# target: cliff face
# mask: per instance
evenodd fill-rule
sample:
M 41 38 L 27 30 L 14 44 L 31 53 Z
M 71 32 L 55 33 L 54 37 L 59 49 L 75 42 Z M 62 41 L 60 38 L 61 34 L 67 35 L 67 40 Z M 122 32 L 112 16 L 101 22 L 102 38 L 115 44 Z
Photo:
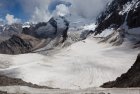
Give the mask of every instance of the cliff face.
M 13 54 L 26 53 L 31 51 L 32 47 L 31 43 L 30 42 L 23 39 L 18 36 L 14 35 L 9 39 L 0 43 L 0 53 L 5 54 Z
M 0 86 L 26 86 L 36 88 L 40 88 L 53 89 L 53 88 L 45 86 L 38 86 L 38 85 L 26 82 L 21 79 L 15 78 L 11 78 L 7 76 L 1 75 L 0 76 Z M 0 94 L 5 94 L 5 93 L 1 93 L 0 91 Z M 8 93 L 6 93 L 6 94 L 7 94 Z
M 109 82 L 106 83 L 101 86 L 101 87 L 108 88 L 116 87 L 119 88 L 117 87 L 121 88 L 134 87 L 140 87 L 140 54 L 139 54 L 136 61 L 133 66 L 129 69 L 127 73 L 122 74 L 120 78 L 119 76 L 115 81 Z
M 99 34 L 104 30 L 108 28 L 116 28 L 116 29 L 120 27 L 125 28 L 125 26 L 128 26 L 129 29 L 134 28 L 140 27 L 140 18 L 139 20 L 140 14 L 140 1 L 138 0 L 113 0 L 112 3 L 109 4 L 105 10 L 106 11 L 103 11 L 99 17 L 97 19 L 97 28 L 95 30 L 95 35 Z
M 44 39 L 50 38 L 54 38 L 59 36 L 62 35 L 64 39 L 68 36 L 66 36 L 67 34 L 67 33 L 69 26 L 69 22 L 63 17 L 59 17 L 55 18 L 51 18 L 48 22 L 41 22 L 37 24 L 34 26 L 32 26 L 28 28 L 23 28 L 23 29 L 22 33 L 25 34 L 33 36 L 37 38 L 41 38 L 39 39 L 46 38 Z

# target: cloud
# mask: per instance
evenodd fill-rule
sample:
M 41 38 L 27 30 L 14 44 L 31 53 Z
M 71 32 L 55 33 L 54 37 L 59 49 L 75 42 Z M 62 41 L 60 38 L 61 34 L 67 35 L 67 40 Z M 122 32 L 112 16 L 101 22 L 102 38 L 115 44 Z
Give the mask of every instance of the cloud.
M 70 7 L 71 5 L 71 3 L 66 1 L 58 0 L 52 0 L 49 5 L 48 8 L 48 9 L 51 13 L 58 8 L 57 7 L 57 6 L 62 5 L 62 4 L 66 6 L 66 7 Z
M 70 14 L 69 10 L 67 6 L 63 4 L 59 4 L 61 5 L 57 5 L 53 15 L 64 16 Z
M 110 0 L 16 0 L 13 2 L 18 2 L 18 3 L 22 8 L 24 10 L 20 12 L 25 13 L 24 17 L 28 16 L 29 20 L 30 21 L 39 22 L 44 21 L 48 21 L 49 18 L 53 15 L 54 15 L 54 11 L 56 16 L 56 14 L 59 15 L 64 15 L 68 13 L 69 13 L 80 16 L 84 18 L 96 18 L 96 17 L 101 11 L 102 10 L 103 10 L 108 1 L 112 1 Z M 15 18 L 11 16 L 11 18 L 15 20 L 17 18 Z M 11 20 L 8 20 L 10 21 L 6 21 L 9 22 L 15 22 Z M 3 0 L 3 2 L 6 2 L 7 0 Z M 9 0 L 8 1 L 8 2 L 10 1 L 11 3 L 11 0 Z M 9 3 L 5 3 L 5 4 L 9 4 Z M 12 4 L 13 6 L 16 4 Z M 9 13 L 8 11 L 7 13 Z
M 103 10 L 108 2 L 112 0 L 81 0 L 83 1 L 79 0 L 66 0 L 69 1 L 72 3 L 71 11 L 76 13 L 76 14 L 86 18 L 92 18 L 90 17 L 95 18 L 96 18 L 99 13 Z
M 65 14 L 69 13 L 80 16 L 84 18 L 96 18 L 99 14 L 105 7 L 108 2 L 112 0 L 81 0 L 83 1 L 79 0 L 51 0 L 53 1 L 47 0 L 36 0 L 38 1 L 34 0 L 36 1 L 36 4 L 34 1 L 33 5 L 29 5 L 30 7 L 35 6 L 35 9 L 32 8 L 28 8 L 28 10 L 31 9 L 32 11 L 32 9 L 35 11 L 30 15 L 32 15 L 31 18 L 33 22 L 33 20 L 36 21 L 47 21 L 50 17 L 51 15 L 51 11 L 54 16 L 54 13 L 58 15 L 67 15 Z M 30 0 L 30 2 L 33 1 L 33 0 Z
M 49 20 L 51 16 L 51 14 L 44 9 L 39 9 L 41 8 L 36 7 L 34 12 L 31 17 L 30 21 L 35 23 L 38 22 L 44 22 Z
M 19 2 L 20 2 L 23 9 L 26 14 L 30 15 L 30 17 L 29 21 L 38 22 L 44 21 L 48 21 L 49 17 L 50 19 L 50 14 L 48 9 L 49 3 L 50 5 L 51 0 L 19 0 Z
M 68 8 L 65 6 L 70 6 L 70 3 L 60 0 L 29 0 L 31 1 L 27 0 L 25 0 L 21 2 L 25 4 L 29 7 L 27 7 L 23 6 L 24 10 L 29 13 L 30 13 L 31 17 L 30 15 L 30 21 L 34 22 L 38 22 L 47 21 L 54 15 L 62 15 L 60 16 L 64 15 L 63 16 L 67 13 L 68 13 Z M 28 6 L 28 4 L 30 4 L 31 2 L 32 4 Z
M 7 24 L 18 23 L 16 22 L 21 22 L 21 20 L 17 18 L 14 17 L 14 15 L 7 14 L 5 18 L 7 23 Z

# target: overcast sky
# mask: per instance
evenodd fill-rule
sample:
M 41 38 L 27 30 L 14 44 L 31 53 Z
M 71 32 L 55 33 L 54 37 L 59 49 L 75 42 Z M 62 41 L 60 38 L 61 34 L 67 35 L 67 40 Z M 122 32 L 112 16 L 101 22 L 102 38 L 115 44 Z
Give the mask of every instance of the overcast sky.
M 64 14 L 62 15 L 69 13 L 78 15 L 86 18 L 93 17 L 93 18 L 97 16 L 104 8 L 108 1 L 112 1 L 110 0 L 0 0 L 0 21 L 1 19 L 5 20 L 10 23 L 18 21 L 47 21 L 52 14 L 59 14 L 57 15 Z

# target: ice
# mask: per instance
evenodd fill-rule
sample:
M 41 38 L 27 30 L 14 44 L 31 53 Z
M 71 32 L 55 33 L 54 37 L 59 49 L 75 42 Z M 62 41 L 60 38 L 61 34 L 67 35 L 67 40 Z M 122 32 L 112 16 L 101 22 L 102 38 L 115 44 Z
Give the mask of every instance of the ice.
M 122 11 L 119 12 L 120 15 L 124 15 L 124 14 L 129 12 L 132 8 L 136 7 L 138 5 L 136 5 L 138 0 L 134 0 L 131 2 L 129 2 L 124 5 Z
M 114 32 L 114 30 L 112 29 L 105 29 L 102 33 L 95 36 L 93 37 L 106 37 Z
M 59 51 L 48 56 L 41 55 L 36 53 L 31 54 L 31 53 L 27 54 L 11 56 L 10 55 L 6 56 L 1 54 L 0 57 L 4 60 L 2 61 L 6 60 L 8 64 L 9 62 L 9 66 L 7 69 L 7 66 L 0 69 L 3 73 L 9 76 L 10 76 L 23 79 L 25 81 L 40 85 L 45 85 L 51 87 L 65 89 L 80 89 L 92 87 L 98 87 L 101 85 L 105 82 L 114 80 L 123 73 L 124 73 L 132 66 L 135 61 L 138 51 L 135 49 L 129 49 L 131 48 L 124 46 L 126 45 L 115 47 L 102 43 L 101 44 L 97 43 L 97 40 L 90 38 L 87 39 L 76 43 L 75 43 L 70 46 L 66 48 L 64 48 Z M 0 59 L 0 64 L 2 64 L 1 60 Z
M 94 30 L 96 26 L 95 23 L 91 23 L 93 24 L 85 25 L 83 28 L 83 30 Z

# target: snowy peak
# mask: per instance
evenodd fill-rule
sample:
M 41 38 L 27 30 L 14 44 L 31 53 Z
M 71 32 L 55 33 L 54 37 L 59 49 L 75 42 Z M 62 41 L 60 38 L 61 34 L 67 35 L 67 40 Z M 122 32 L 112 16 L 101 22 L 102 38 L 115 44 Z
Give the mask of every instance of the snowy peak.
M 138 0 L 113 0 L 101 14 L 97 19 L 97 22 L 96 22 L 98 26 L 97 27 L 95 30 L 96 31 L 95 35 L 96 35 L 100 33 L 104 30 L 108 28 L 118 28 L 120 27 L 125 29 L 134 28 L 140 27 L 140 22 L 139 18 L 140 14 L 140 1 Z
M 45 38 L 49 37 L 52 38 L 59 35 L 63 35 L 65 33 L 65 29 L 67 31 L 69 27 L 69 22 L 63 17 L 55 17 L 57 18 L 52 18 L 46 23 L 44 22 L 36 24 L 34 29 L 36 29 L 34 31 L 36 35 L 36 36 L 40 37 Z
M 26 27 L 28 28 L 33 24 L 29 22 L 25 22 L 24 24 L 23 22 L 22 28 L 25 28 Z
M 132 6 L 131 8 L 130 6 L 130 11 L 128 13 L 127 22 L 127 26 L 128 24 L 129 28 L 135 28 L 140 27 L 140 18 L 139 20 L 140 14 L 140 1 L 138 0 L 134 2 L 133 0 L 131 7 Z

